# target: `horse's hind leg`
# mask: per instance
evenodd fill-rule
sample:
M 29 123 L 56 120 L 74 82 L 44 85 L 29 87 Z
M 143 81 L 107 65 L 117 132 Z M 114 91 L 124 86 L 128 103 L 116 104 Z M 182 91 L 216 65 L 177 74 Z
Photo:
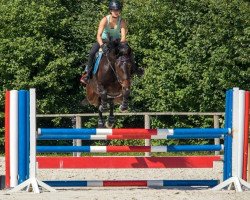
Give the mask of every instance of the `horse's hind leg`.
M 106 125 L 107 128 L 113 128 L 115 120 L 113 110 L 114 112 L 114 104 L 113 99 L 110 99 L 109 102 L 110 107 L 110 111 L 109 115 L 108 120 L 105 125 Z

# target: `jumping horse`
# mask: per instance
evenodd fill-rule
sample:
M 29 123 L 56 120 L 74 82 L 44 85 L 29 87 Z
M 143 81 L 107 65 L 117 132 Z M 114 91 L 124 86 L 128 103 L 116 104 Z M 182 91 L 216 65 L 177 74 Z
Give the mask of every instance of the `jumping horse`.
M 97 73 L 93 75 L 86 87 L 87 100 L 91 104 L 98 107 L 98 112 L 99 116 L 98 123 L 98 127 L 105 127 L 112 128 L 114 124 L 115 120 L 113 110 L 114 112 L 114 104 L 120 104 L 119 110 L 123 112 L 128 111 L 128 100 L 130 93 L 131 79 L 132 67 L 131 56 L 132 52 L 131 49 L 127 43 L 110 42 L 107 43 L 108 47 L 108 51 L 102 55 Z M 103 118 L 103 112 L 107 112 L 109 108 L 109 115 L 106 124 Z

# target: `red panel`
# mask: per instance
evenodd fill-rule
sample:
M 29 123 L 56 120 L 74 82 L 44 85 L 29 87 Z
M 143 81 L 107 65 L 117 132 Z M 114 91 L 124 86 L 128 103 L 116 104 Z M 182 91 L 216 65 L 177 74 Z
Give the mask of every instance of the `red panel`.
M 157 133 L 157 129 L 149 129 L 135 128 L 131 129 L 127 128 L 129 129 L 112 129 L 112 134 L 115 135 L 128 135 L 137 134 L 152 135 L 156 135 Z
M 39 168 L 213 168 L 213 161 L 217 161 L 221 160 L 220 156 L 206 156 L 174 157 L 124 157 L 120 156 L 114 157 L 107 156 L 105 157 L 37 157 L 38 165 Z
M 10 188 L 10 161 L 9 144 L 9 121 L 10 103 L 10 91 L 6 91 L 5 98 L 5 172 L 5 186 L 6 188 Z
M 250 112 L 249 110 L 250 108 L 249 103 L 250 99 L 249 101 L 250 92 L 248 91 L 246 91 L 245 96 L 245 108 L 244 125 L 244 139 L 243 156 L 243 164 L 242 177 L 246 182 L 247 180 L 247 173 L 248 157 L 248 146 L 249 130 L 249 116 Z
M 107 146 L 107 152 L 150 152 L 151 148 L 152 147 L 146 146 Z
M 134 181 L 130 180 L 132 181 L 126 180 L 128 181 L 103 181 L 103 186 L 106 187 L 115 187 L 130 186 L 143 186 L 147 187 L 147 181 Z
M 119 140 L 125 139 L 123 140 L 128 139 L 151 139 L 151 135 L 141 134 L 142 135 L 136 134 L 132 134 L 134 135 L 107 135 L 107 139 L 109 140 L 116 139 L 121 139 Z

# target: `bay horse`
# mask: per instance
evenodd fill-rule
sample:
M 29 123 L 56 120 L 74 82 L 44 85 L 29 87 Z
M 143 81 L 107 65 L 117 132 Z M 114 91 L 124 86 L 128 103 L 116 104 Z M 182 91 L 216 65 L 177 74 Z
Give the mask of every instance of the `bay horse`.
M 115 122 L 113 110 L 115 104 L 120 104 L 119 110 L 123 112 L 128 111 L 128 100 L 130 93 L 131 80 L 132 66 L 131 57 L 132 51 L 127 43 L 111 42 L 107 43 L 108 47 L 107 53 L 103 53 L 102 57 L 99 64 L 99 68 L 96 74 L 95 73 L 86 86 L 87 99 L 89 103 L 97 107 L 99 116 L 98 123 L 98 127 L 101 128 L 105 127 L 112 128 Z M 103 112 L 108 111 L 108 104 L 109 106 L 109 115 L 106 124 L 103 118 Z

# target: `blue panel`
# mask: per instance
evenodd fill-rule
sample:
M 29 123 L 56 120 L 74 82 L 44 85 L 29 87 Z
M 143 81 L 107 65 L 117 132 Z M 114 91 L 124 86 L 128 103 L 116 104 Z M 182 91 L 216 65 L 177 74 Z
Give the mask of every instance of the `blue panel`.
M 206 134 L 184 134 L 186 135 L 182 134 L 169 136 L 167 136 L 167 139 L 209 139 L 220 138 L 224 135 L 218 134 L 208 134 L 204 133 Z
M 174 145 L 172 146 L 167 146 L 167 151 L 171 152 L 188 151 L 218 151 L 222 150 L 222 146 L 220 145 Z
M 44 181 L 44 183 L 45 183 L 52 187 L 86 187 L 87 185 L 87 181 Z
M 225 136 L 224 143 L 225 148 L 224 155 L 223 176 L 223 180 L 227 180 L 228 178 L 232 177 L 232 136 L 233 135 L 229 134 Z M 226 92 L 226 99 L 225 118 L 225 128 L 230 128 L 232 131 L 232 125 L 233 101 L 233 90 L 231 89 Z
M 65 128 L 41 128 L 40 131 L 41 129 L 41 134 L 76 134 L 95 135 L 96 133 L 96 129 L 87 128 L 81 129 Z
M 18 176 L 18 182 L 19 184 L 25 181 L 27 176 L 27 164 L 28 166 L 27 159 L 27 140 L 27 93 L 25 90 L 21 90 L 19 91 L 18 92 Z
M 42 153 L 45 152 L 90 152 L 90 146 L 38 146 L 36 147 L 37 151 L 38 152 Z
M 163 182 L 163 186 L 206 186 L 213 187 L 219 184 L 219 180 L 164 180 Z
M 58 135 L 60 134 L 51 135 L 47 134 L 49 135 L 38 135 L 37 140 L 69 140 L 76 139 L 87 140 L 91 140 L 91 135 L 81 135 L 77 134 L 79 135 L 71 134 L 66 134 Z
M 226 128 L 175 128 L 174 131 L 174 135 L 177 134 L 226 134 L 230 131 Z

